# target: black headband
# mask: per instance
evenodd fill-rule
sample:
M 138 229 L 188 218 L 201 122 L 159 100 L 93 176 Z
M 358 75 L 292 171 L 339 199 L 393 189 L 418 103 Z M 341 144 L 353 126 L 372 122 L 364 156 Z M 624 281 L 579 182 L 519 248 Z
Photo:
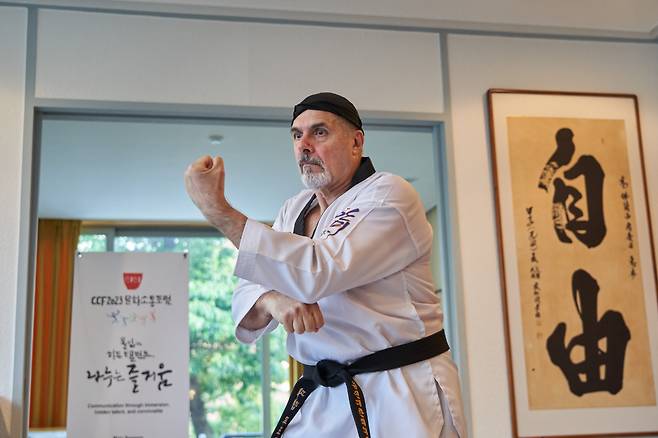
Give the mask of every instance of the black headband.
M 300 114 L 307 110 L 316 110 L 330 112 L 343 118 L 359 129 L 363 131 L 362 123 L 357 110 L 353 104 L 345 98 L 337 94 L 328 92 L 321 92 L 323 93 L 314 94 L 306 98 L 294 107 L 291 125 Z

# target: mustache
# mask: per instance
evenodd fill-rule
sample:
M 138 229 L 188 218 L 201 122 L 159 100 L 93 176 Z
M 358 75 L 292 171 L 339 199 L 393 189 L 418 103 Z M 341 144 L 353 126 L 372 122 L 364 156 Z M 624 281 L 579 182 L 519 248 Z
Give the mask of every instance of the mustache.
M 303 153 L 301 157 L 298 162 L 298 163 L 300 167 L 306 164 L 318 165 L 324 168 L 324 163 L 321 159 L 317 158 L 309 157 L 311 156 L 307 153 Z

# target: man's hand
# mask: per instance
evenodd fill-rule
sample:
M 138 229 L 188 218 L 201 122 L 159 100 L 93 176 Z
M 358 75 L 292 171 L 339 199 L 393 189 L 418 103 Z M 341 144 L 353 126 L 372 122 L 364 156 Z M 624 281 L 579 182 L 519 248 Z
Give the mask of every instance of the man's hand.
M 203 156 L 190 165 L 186 170 L 184 178 L 187 192 L 191 199 L 210 223 L 226 236 L 238 248 L 247 218 L 229 204 L 225 197 L 224 185 L 225 177 L 224 163 L 222 158 L 217 155 L 214 159 L 209 156 Z
M 275 291 L 271 291 L 262 295 L 255 304 L 253 310 L 261 314 L 265 313 L 282 324 L 286 331 L 290 333 L 302 334 L 308 332 L 317 332 L 324 324 L 324 319 L 321 311 L 317 303 L 311 304 L 302 303 Z
M 206 155 L 193 162 L 187 169 L 185 173 L 185 184 L 187 192 L 193 202 L 210 221 L 211 219 L 208 215 L 213 216 L 227 210 L 231 207 L 226 200 L 224 193 L 224 187 L 225 173 L 223 159 L 217 155 L 214 159 Z
M 273 318 L 280 322 L 288 333 L 302 334 L 306 332 L 317 332 L 324 324 L 324 319 L 321 311 L 317 303 L 308 304 L 297 301 L 275 291 L 267 292 L 266 307 Z

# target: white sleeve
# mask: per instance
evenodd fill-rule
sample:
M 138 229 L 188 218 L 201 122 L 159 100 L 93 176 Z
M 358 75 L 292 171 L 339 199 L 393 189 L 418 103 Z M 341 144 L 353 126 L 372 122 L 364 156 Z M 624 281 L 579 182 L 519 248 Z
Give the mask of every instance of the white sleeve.
M 246 315 L 256 302 L 260 296 L 273 289 L 262 286 L 256 282 L 240 279 L 232 296 L 232 318 L 235 324 L 235 335 L 238 341 L 249 344 L 256 342 L 263 335 L 272 331 L 278 326 L 278 322 L 274 318 L 264 327 L 256 330 L 252 330 L 244 328 L 240 324 Z M 280 229 L 287 205 L 287 202 L 280 210 L 273 225 L 273 229 Z
M 271 290 L 255 283 L 240 279 L 236 288 L 233 293 L 232 302 L 232 317 L 235 323 L 235 335 L 238 341 L 249 344 L 256 342 L 261 336 L 274 330 L 278 325 L 278 321 L 272 319 L 265 327 L 255 330 L 247 329 L 239 325 L 249 311 L 261 295 Z
M 363 196 L 359 196 L 348 210 L 338 213 L 330 225 L 315 240 L 289 233 L 278 232 L 266 226 L 250 220 L 246 223 L 234 275 L 262 285 L 266 288 L 276 290 L 296 300 L 307 303 L 314 303 L 324 297 L 370 283 L 402 270 L 431 249 L 432 233 L 419 197 L 411 185 L 401 178 L 392 176 Z

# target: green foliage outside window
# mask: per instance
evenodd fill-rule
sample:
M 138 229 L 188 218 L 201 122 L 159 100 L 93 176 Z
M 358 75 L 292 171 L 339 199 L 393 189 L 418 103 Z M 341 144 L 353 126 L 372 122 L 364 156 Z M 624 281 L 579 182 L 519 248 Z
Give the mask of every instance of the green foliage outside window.
M 107 236 L 103 234 L 84 234 L 80 236 L 78 247 L 78 251 L 83 252 L 105 252 L 107 245 Z

